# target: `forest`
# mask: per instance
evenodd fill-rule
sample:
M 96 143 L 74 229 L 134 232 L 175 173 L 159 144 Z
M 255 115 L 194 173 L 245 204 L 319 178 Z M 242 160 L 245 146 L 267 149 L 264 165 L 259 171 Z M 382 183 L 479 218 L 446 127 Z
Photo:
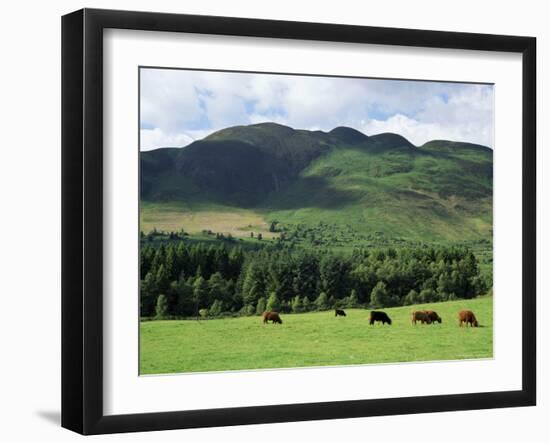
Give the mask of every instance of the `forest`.
M 360 247 L 346 253 L 327 249 L 296 248 L 279 243 L 266 245 L 252 249 L 232 241 L 192 242 L 173 234 L 167 241 L 152 242 L 142 236 L 140 259 L 140 314 L 142 318 L 176 318 L 246 316 L 260 314 L 265 310 L 297 313 L 342 308 L 380 308 L 472 298 L 491 290 L 492 282 L 489 276 L 480 274 L 479 262 L 472 250 L 465 246 L 437 246 L 426 244 L 409 247 Z

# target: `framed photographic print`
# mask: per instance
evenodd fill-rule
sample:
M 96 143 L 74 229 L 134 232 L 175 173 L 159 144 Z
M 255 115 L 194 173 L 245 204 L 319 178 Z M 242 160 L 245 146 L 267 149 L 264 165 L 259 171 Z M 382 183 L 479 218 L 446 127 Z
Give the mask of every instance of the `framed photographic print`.
M 62 426 L 84 434 L 93 434 L 535 405 L 536 398 L 535 177 L 535 78 L 536 42 L 534 38 L 250 19 L 84 9 L 62 17 L 63 292 L 62 297 Z

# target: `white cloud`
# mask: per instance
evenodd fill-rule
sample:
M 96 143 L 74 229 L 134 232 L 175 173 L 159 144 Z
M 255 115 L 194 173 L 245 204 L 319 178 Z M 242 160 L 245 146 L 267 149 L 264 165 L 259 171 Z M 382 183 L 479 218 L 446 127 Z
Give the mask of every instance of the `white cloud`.
M 140 146 L 142 151 L 152 150 L 161 147 L 173 147 L 184 146 L 194 141 L 190 137 L 183 133 L 173 134 L 166 134 L 161 128 L 156 128 L 152 129 L 140 129 Z
M 330 130 L 337 126 L 351 126 L 370 135 L 381 132 L 397 132 L 419 145 L 436 138 L 473 142 L 492 146 L 493 116 L 493 90 L 491 86 L 413 81 L 402 81 L 215 72 L 147 69 L 141 72 L 141 123 L 146 129 L 142 129 L 142 150 L 165 145 L 184 145 L 224 127 L 268 121 L 273 121 L 296 128 Z
M 358 129 L 367 134 L 372 135 L 387 132 L 397 133 L 405 137 L 415 145 L 419 146 L 431 140 L 440 140 L 465 141 L 492 147 L 492 131 L 482 127 L 477 123 L 473 123 L 462 125 L 444 124 L 436 122 L 424 122 L 399 114 L 397 114 L 385 120 L 371 120 L 364 122 Z
M 202 130 L 190 131 L 186 133 L 165 133 L 161 128 L 156 128 L 152 129 L 140 129 L 140 143 L 142 152 L 163 147 L 181 147 L 189 144 L 196 140 L 199 140 L 207 136 L 213 132 L 212 130 Z
M 440 139 L 444 138 L 447 139 L 451 138 L 448 133 L 445 133 L 439 125 L 430 123 L 421 123 L 416 120 L 407 117 L 401 114 L 397 114 L 385 120 L 370 120 L 364 123 L 360 129 L 365 133 L 371 135 L 387 132 L 397 133 L 403 136 L 416 145 L 421 145 L 427 140 Z
M 185 81 L 180 72 L 175 70 L 150 70 L 146 69 L 141 71 L 140 88 L 140 122 L 163 130 L 167 134 L 182 131 L 186 126 L 200 115 L 201 111 L 200 102 L 195 89 L 193 83 Z

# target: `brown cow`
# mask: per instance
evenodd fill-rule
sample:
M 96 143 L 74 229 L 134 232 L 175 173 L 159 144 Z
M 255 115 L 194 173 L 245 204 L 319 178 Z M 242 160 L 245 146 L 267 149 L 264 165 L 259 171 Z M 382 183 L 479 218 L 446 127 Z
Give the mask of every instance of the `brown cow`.
M 412 317 L 412 322 L 415 326 L 417 321 L 420 321 L 422 325 L 426 323 L 431 325 L 432 321 L 430 317 L 427 313 L 426 311 L 413 311 L 411 315 Z
M 429 317 L 432 323 L 442 323 L 442 320 L 440 316 L 434 311 L 430 310 L 425 310 L 427 311 L 424 311 Z
M 281 324 L 283 323 L 281 318 L 280 317 L 278 312 L 272 311 L 265 311 L 263 314 L 263 323 L 265 324 L 269 322 L 267 321 L 272 321 L 273 325 L 275 323 Z
M 467 325 L 470 324 L 471 327 L 476 327 L 480 326 L 473 312 L 469 310 L 461 310 L 458 314 L 459 322 L 459 326 L 462 327 L 463 323 Z

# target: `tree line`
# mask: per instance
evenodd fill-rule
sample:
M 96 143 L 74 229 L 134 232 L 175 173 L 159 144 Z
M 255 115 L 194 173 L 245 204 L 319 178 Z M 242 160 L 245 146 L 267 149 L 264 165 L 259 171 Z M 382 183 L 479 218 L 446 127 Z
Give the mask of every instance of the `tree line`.
M 178 242 L 142 245 L 140 257 L 140 313 L 142 317 L 168 318 L 173 317 L 248 315 L 260 314 L 265 310 L 275 310 L 283 312 L 304 312 L 345 307 L 388 307 L 469 298 L 485 293 L 493 285 L 489 278 L 481 276 L 475 255 L 466 247 L 373 248 L 356 250 L 347 255 L 337 254 L 328 250 L 318 251 L 266 247 L 258 250 L 247 250 L 239 246 L 230 247 L 223 243 L 213 244 Z

